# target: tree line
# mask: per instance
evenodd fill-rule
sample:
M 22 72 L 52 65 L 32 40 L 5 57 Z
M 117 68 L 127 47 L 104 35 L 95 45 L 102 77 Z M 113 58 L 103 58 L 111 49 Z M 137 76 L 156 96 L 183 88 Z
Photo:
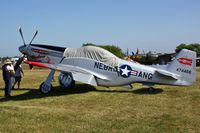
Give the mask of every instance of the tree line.
M 125 57 L 125 53 L 123 52 L 121 48 L 115 45 L 98 45 L 91 43 L 86 43 L 81 46 L 95 46 L 103 48 L 107 50 L 115 55 L 120 58 L 124 58 Z M 188 44 L 183 43 L 179 45 L 175 48 L 175 52 L 178 52 L 182 49 L 188 49 L 196 52 L 199 57 L 200 55 L 200 44 L 198 43 L 196 43 Z
M 183 44 L 178 45 L 175 50 L 175 52 L 178 52 L 182 49 L 188 49 L 196 52 L 199 57 L 200 55 L 200 44 L 199 43 L 195 43 L 189 44 L 181 43 Z

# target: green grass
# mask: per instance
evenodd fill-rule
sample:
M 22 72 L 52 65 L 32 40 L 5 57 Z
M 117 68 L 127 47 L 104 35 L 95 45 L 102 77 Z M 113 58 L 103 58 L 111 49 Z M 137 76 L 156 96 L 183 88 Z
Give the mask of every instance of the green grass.
M 20 132 L 20 133 L 27 132 L 40 132 L 44 133 L 49 132 L 95 132 L 101 132 L 105 133 L 116 132 L 131 132 L 171 132 L 200 132 L 200 75 L 200 69 L 198 69 L 197 81 L 193 86 L 187 87 L 161 86 L 156 86 L 157 90 L 154 94 L 149 94 L 146 88 L 144 88 L 139 84 L 133 85 L 135 89 L 131 90 L 124 88 L 114 88 L 94 87 L 78 83 L 74 89 L 64 90 L 59 87 L 57 81 L 58 72 L 56 73 L 55 80 L 56 80 L 53 84 L 55 91 L 47 96 L 40 94 L 38 88 L 41 82 L 43 82 L 50 71 L 42 69 L 33 71 L 25 70 L 25 76 L 22 81 L 21 90 L 12 90 L 12 98 L 8 100 L 4 98 L 4 84 L 0 76 L 0 133 L 15 132 L 15 133 Z

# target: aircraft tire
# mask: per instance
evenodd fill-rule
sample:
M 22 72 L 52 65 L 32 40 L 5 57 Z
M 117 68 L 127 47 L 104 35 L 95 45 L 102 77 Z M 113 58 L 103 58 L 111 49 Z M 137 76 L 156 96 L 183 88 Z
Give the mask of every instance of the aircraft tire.
M 42 84 L 41 82 L 40 88 L 39 88 L 41 93 L 43 94 L 47 94 L 53 91 L 53 88 L 52 83 L 50 87 L 51 88 L 46 88 L 44 85 L 44 81 Z M 48 87 L 48 86 L 47 85 L 47 87 Z
M 73 89 L 75 86 L 75 81 L 74 79 L 68 87 L 66 87 L 62 86 L 63 89 Z
M 71 88 L 73 89 L 75 86 L 75 80 L 73 80 L 70 87 Z
M 66 89 L 73 89 L 75 85 L 75 81 L 73 79 L 72 75 L 69 73 L 61 73 L 58 78 L 59 83 L 61 87 L 61 88 Z

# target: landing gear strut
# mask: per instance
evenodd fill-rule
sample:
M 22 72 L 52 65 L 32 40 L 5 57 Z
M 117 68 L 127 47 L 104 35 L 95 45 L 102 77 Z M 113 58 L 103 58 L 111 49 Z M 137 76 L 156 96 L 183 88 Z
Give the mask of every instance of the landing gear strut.
M 46 94 L 50 93 L 53 89 L 51 82 L 54 76 L 55 70 L 52 69 L 47 78 L 40 86 L 40 92 L 44 94 Z

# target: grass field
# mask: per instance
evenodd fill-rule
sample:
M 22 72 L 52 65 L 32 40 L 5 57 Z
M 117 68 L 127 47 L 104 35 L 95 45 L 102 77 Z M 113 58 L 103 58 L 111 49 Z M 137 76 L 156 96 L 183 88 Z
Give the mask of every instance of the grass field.
M 122 133 L 131 132 L 129 133 L 138 132 L 168 132 L 172 133 L 183 132 L 200 132 L 200 69 L 197 70 L 197 82 L 192 86 L 188 87 L 156 86 L 157 90 L 154 94 L 149 94 L 146 88 L 144 88 L 139 84 L 133 85 L 135 89 L 131 90 L 124 88 L 114 88 L 94 87 L 78 83 L 74 89 L 64 90 L 59 87 L 57 81 L 58 72 L 56 73 L 55 80 L 56 80 L 53 84 L 55 91 L 47 96 L 40 94 L 38 88 L 41 82 L 45 79 L 48 74 L 49 70 L 42 69 L 33 71 L 25 70 L 25 76 L 22 81 L 21 90 L 12 90 L 12 98 L 9 100 L 4 99 L 4 84 L 2 80 L 2 75 L 0 78 L 0 133 L 27 133 L 36 132 L 40 133 L 77 132 L 85 133 L 92 132 L 100 132 L 104 133 L 117 132 Z

